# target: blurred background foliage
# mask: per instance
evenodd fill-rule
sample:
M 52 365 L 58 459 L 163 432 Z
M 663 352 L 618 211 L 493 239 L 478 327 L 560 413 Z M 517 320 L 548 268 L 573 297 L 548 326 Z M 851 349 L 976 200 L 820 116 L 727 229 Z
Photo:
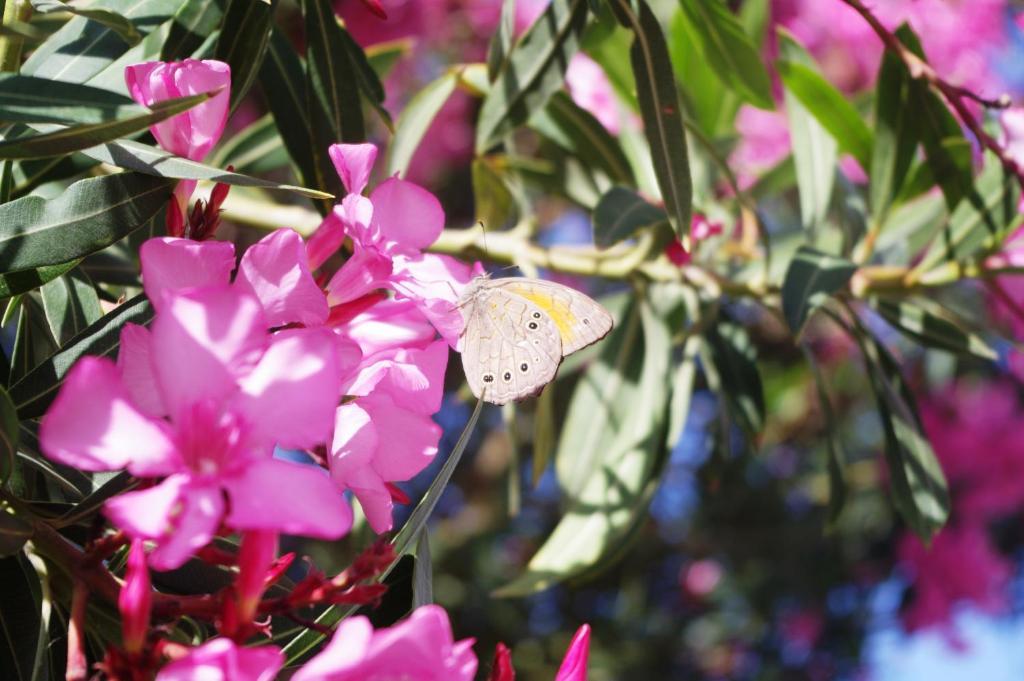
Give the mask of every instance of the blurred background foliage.
M 110 304 L 138 292 L 137 244 L 159 230 L 171 177 L 231 182 L 219 237 L 251 244 L 270 228 L 312 231 L 341 189 L 325 153 L 333 142 L 373 140 L 386 150 L 378 175 L 404 174 L 441 197 L 449 227 L 433 249 L 573 285 L 601 299 L 617 318 L 616 331 L 602 343 L 569 360 L 541 398 L 508 409 L 486 408 L 430 523 L 429 541 L 395 569 L 377 623 L 390 623 L 429 597 L 450 610 L 457 636 L 475 636 L 482 659 L 498 640 L 510 644 L 521 679 L 550 679 L 572 632 L 581 621 L 594 626 L 590 678 L 808 679 L 1021 677 L 1024 446 L 1014 432 L 1021 415 L 1019 334 L 1024 320 L 1017 254 L 1018 180 L 946 106 L 961 85 L 966 111 L 1010 159 L 1024 160 L 1018 111 L 985 107 L 977 98 L 1024 97 L 1022 7 L 1008 0 L 894 0 L 872 9 L 912 55 L 927 59 L 941 83 L 927 81 L 884 48 L 870 24 L 844 0 L 552 0 L 396 0 L 382 21 L 357 0 L 289 2 L 154 0 L 82 4 L 6 2 L 0 64 L 19 75 L 0 80 L 3 174 L 0 224 L 28 224 L 37 219 L 24 197 L 66 198 L 77 190 L 136 197 L 132 224 L 113 214 L 87 244 L 9 242 L 0 256 L 8 308 L 4 324 L 11 402 L 3 417 L 23 420 L 11 485 L 24 498 L 60 509 L 107 485 L 109 480 L 63 480 L 32 451 L 33 426 L 70 357 L 106 346 L 121 324 L 149 314 L 131 303 L 109 313 Z M 122 95 L 124 63 L 189 56 L 222 58 L 233 66 L 233 114 L 225 137 L 203 166 L 154 156 L 145 128 L 180 109 L 144 112 L 115 99 L 58 110 L 83 95 L 59 84 L 81 83 Z M 402 488 L 414 500 L 426 491 L 473 409 L 454 354 L 440 423 L 446 430 L 435 465 Z M 371 538 L 365 527 L 337 545 L 305 545 L 321 569 L 341 569 Z M 40 83 L 45 78 L 49 120 L 17 97 Z M 119 127 L 87 118 L 90 111 L 115 112 Z M 48 139 L 54 125 L 82 126 Z

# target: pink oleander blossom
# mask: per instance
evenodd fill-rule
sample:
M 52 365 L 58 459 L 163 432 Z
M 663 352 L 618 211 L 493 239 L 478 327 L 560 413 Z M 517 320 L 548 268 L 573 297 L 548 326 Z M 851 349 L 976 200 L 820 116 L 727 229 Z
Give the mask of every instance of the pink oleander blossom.
M 268 645 L 256 647 L 240 647 L 228 638 L 215 638 L 194 649 L 186 656 L 166 664 L 157 674 L 156 681 L 273 681 L 284 662 L 284 656 L 278 648 Z
M 712 222 L 704 215 L 695 213 L 691 220 L 690 235 L 692 242 L 691 248 L 688 252 L 679 239 L 674 239 L 665 249 L 665 254 L 672 263 L 681 267 L 691 263 L 693 251 L 704 241 L 713 236 L 722 234 L 723 230 L 722 224 L 718 222 Z
M 598 64 L 584 53 L 580 52 L 574 55 L 570 61 L 565 78 L 566 86 L 574 102 L 583 109 L 589 112 L 612 134 L 618 134 L 622 126 L 622 112 L 613 88 L 607 76 Z
M 361 194 L 376 154 L 367 149 L 371 145 L 333 145 L 330 154 L 349 193 L 309 241 L 310 260 L 314 268 L 324 261 L 334 245 L 342 242 L 341 234 L 353 241 L 353 254 L 327 284 L 328 301 L 333 305 L 349 302 L 380 288 L 391 288 L 400 299 L 412 300 L 443 337 L 454 347 L 462 328 L 462 320 L 457 305 L 462 290 L 474 276 L 482 271 L 478 265 L 472 267 L 453 258 L 422 252 L 439 237 L 444 227 L 444 213 L 437 199 L 425 189 L 413 183 L 394 177 L 384 181 L 366 197 Z
M 587 666 L 589 654 L 590 634 L 590 625 L 584 624 L 577 631 L 569 645 L 562 663 L 555 677 L 555 681 L 587 681 Z
M 389 628 L 374 630 L 368 619 L 362 616 L 351 617 L 343 621 L 323 651 L 312 659 L 294 675 L 293 681 L 450 681 L 473 681 L 477 667 L 477 659 L 472 650 L 473 639 L 454 640 L 447 613 L 437 605 L 426 605 L 415 610 L 409 618 Z
M 132 537 L 156 542 L 149 564 L 160 570 L 176 568 L 211 540 L 223 523 L 236 530 L 270 530 L 333 539 L 346 533 L 351 523 L 351 511 L 327 476 L 313 467 L 273 459 L 274 445 L 304 449 L 324 441 L 332 426 L 342 375 L 335 336 L 326 329 L 295 329 L 272 334 L 258 299 L 225 284 L 165 293 L 150 330 L 129 324 L 121 333 L 122 352 L 132 359 L 120 368 L 106 358 L 86 357 L 73 367 L 40 427 L 41 448 L 53 460 L 88 471 L 126 469 L 139 478 L 160 479 L 156 485 L 115 497 L 104 505 L 105 514 Z M 132 394 L 153 392 L 146 404 L 137 403 Z
M 740 109 L 735 121 L 735 128 L 741 138 L 740 143 L 730 157 L 730 164 L 736 168 L 740 186 L 746 188 L 752 185 L 757 176 L 782 161 L 790 153 L 790 138 L 788 122 L 784 113 L 780 111 L 765 111 L 745 104 Z
M 917 536 L 905 533 L 898 547 L 899 558 L 910 574 L 914 587 L 914 599 L 904 613 L 904 623 L 911 630 L 948 624 L 956 606 L 969 605 L 987 612 L 1003 612 L 1008 605 L 1007 587 L 1013 572 L 1013 564 L 994 549 L 982 525 L 970 523 L 962 525 L 946 527 L 935 537 L 930 547 L 925 547 Z

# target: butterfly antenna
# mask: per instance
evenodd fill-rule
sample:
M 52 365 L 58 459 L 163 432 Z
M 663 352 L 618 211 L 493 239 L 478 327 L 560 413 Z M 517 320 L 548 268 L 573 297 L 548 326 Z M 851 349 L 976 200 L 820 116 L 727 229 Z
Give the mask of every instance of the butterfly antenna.
M 482 220 L 478 220 L 478 224 L 480 225 L 482 232 L 483 247 L 485 254 L 485 256 L 489 258 L 489 252 L 486 241 L 486 236 L 487 232 L 485 224 Z

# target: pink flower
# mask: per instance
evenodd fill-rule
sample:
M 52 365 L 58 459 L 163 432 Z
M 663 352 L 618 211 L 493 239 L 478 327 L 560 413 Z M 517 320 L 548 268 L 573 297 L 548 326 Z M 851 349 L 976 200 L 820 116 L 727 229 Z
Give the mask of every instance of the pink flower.
M 195 161 L 202 161 L 222 135 L 227 119 L 230 100 L 231 73 L 228 64 L 219 61 L 187 59 L 181 62 L 147 62 L 126 66 L 125 78 L 131 98 L 147 107 L 166 100 L 220 90 L 218 94 L 191 109 L 152 126 L 150 130 L 161 146 L 168 151 Z
M 303 241 L 298 234 L 286 228 L 273 232 L 248 248 L 242 257 L 235 280 L 235 287 L 258 298 L 269 327 L 280 327 L 292 324 L 322 326 L 328 317 L 327 299 L 311 275 Z M 164 298 L 167 294 L 204 286 L 228 284 L 235 266 L 234 245 L 228 242 L 210 241 L 199 242 L 168 237 L 149 239 L 140 249 L 144 287 L 147 295 L 158 310 L 162 307 Z
M 773 167 L 784 159 L 790 152 L 790 140 L 788 123 L 785 114 L 779 111 L 766 111 L 747 105 L 740 107 L 735 123 L 736 132 L 742 137 L 740 143 L 730 158 L 730 164 L 736 168 L 740 186 L 744 188 L 749 187 L 759 174 Z
M 622 116 L 614 90 L 607 76 L 599 65 L 580 51 L 571 58 L 565 77 L 567 88 L 574 102 L 583 109 L 591 113 L 611 134 L 616 134 L 620 131 Z
M 391 681 L 395 679 L 406 681 L 471 681 L 476 673 L 477 659 L 472 650 L 473 639 L 454 641 L 448 616 L 440 606 L 427 605 L 419 608 L 406 620 L 391 627 L 375 631 L 366 616 L 351 617 L 343 621 L 324 650 L 295 674 L 294 681 Z
M 912 630 L 948 623 L 954 607 L 965 602 L 988 612 L 1001 612 L 1007 605 L 1007 584 L 1013 572 L 1013 564 L 994 550 L 983 526 L 972 524 L 945 527 L 935 538 L 930 548 L 926 548 L 916 536 L 906 532 L 899 546 L 899 558 L 911 572 L 914 584 L 914 599 L 904 614 L 904 620 L 908 629 Z
M 515 671 L 512 665 L 511 656 L 511 652 L 503 642 L 497 643 L 491 671 L 487 678 L 487 681 L 514 681 L 515 677 Z
M 326 329 L 290 330 L 268 335 L 268 322 L 256 297 L 222 284 L 165 295 L 150 330 L 128 324 L 121 334 L 122 351 L 128 359 L 120 369 L 105 358 L 84 357 L 71 371 L 39 430 L 43 452 L 58 462 L 91 471 L 126 469 L 140 478 L 164 478 L 155 486 L 115 497 L 105 504 L 105 513 L 131 536 L 158 543 L 149 560 L 155 569 L 171 569 L 182 564 L 195 551 L 208 543 L 224 522 L 236 530 L 263 529 L 327 538 L 342 536 L 351 524 L 350 510 L 328 478 L 315 468 L 273 459 L 273 446 L 304 448 L 323 442 L 332 426 L 341 380 L 336 338 Z
M 169 663 L 163 667 L 157 675 L 156 681 L 273 681 L 284 662 L 284 657 L 277 647 L 267 645 L 256 647 L 240 647 L 227 638 L 216 638 L 192 650 L 187 656 Z
M 142 540 L 134 540 L 131 544 L 128 556 L 125 578 L 125 582 L 118 595 L 118 608 L 122 618 L 122 629 L 123 647 L 128 654 L 137 654 L 142 651 L 148 634 L 152 595 L 151 583 Z
M 353 254 L 327 284 L 328 299 L 332 306 L 349 302 L 380 288 L 390 288 L 401 298 L 412 300 L 451 345 L 455 344 L 462 327 L 462 318 L 456 307 L 462 289 L 481 270 L 451 258 L 421 252 L 438 238 L 444 227 L 444 213 L 437 199 L 422 187 L 396 177 L 390 178 L 376 187 L 367 198 L 361 195 L 377 153 L 371 145 L 332 145 L 330 155 L 349 193 L 310 239 L 308 250 L 314 268 L 322 263 L 347 235 L 353 241 Z
M 699 246 L 700 242 L 723 232 L 723 228 L 721 223 L 709 221 L 705 215 L 695 213 L 691 221 L 690 236 L 692 240 L 691 250 L 687 251 L 679 239 L 675 239 L 665 248 L 665 254 L 673 264 L 681 267 L 689 264 L 692 260 L 692 252 Z
M 578 629 L 571 642 L 561 665 L 555 677 L 555 681 L 587 681 L 587 664 L 589 655 L 590 627 L 587 623 Z

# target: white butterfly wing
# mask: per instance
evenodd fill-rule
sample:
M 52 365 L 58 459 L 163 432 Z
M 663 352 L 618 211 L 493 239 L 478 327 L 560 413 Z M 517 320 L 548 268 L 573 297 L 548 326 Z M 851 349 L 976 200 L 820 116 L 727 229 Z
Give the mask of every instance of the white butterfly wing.
M 561 342 L 557 326 L 538 306 L 524 298 L 497 288 L 481 287 L 462 303 L 465 326 L 462 338 L 462 361 L 467 381 L 474 396 L 495 404 L 503 404 L 537 394 L 554 378 L 562 356 Z
M 610 314 L 598 303 L 584 294 L 570 287 L 540 279 L 522 278 L 492 279 L 481 285 L 488 289 L 505 291 L 522 297 L 537 307 L 555 323 L 561 342 L 562 356 L 566 356 L 605 337 L 613 328 L 613 320 Z

